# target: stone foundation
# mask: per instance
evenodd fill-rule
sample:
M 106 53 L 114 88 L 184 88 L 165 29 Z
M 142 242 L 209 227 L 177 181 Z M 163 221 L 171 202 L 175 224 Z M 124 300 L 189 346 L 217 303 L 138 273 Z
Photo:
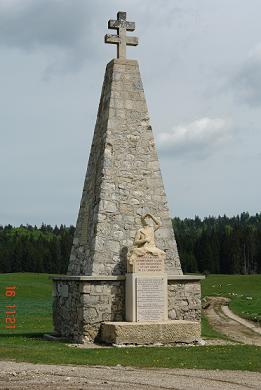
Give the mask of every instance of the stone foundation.
M 101 325 L 104 322 L 120 322 L 125 321 L 125 276 L 63 276 L 53 278 L 53 314 L 54 330 L 61 336 L 78 342 L 91 341 L 99 341 L 100 337 Z M 169 320 L 187 320 L 200 322 L 201 312 L 201 306 L 200 279 L 205 277 L 186 275 L 168 276 L 168 314 Z
M 200 338 L 201 330 L 200 323 L 194 321 L 174 320 L 176 321 L 152 322 L 106 322 L 101 325 L 101 337 L 103 341 L 109 344 L 133 344 L 142 345 L 159 343 L 164 344 L 169 344 L 181 342 L 186 343 L 192 343 Z

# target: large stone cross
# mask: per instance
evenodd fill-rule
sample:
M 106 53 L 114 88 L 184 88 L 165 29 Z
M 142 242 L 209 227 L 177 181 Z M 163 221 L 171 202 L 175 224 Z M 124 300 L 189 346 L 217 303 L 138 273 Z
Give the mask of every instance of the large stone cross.
M 117 20 L 109 20 L 108 25 L 108 29 L 117 29 L 117 35 L 107 34 L 105 36 L 105 43 L 117 44 L 117 58 L 126 59 L 126 45 L 133 46 L 138 46 L 138 37 L 132 37 L 126 36 L 126 31 L 135 31 L 135 22 L 128 22 L 126 19 L 126 12 L 117 12 Z

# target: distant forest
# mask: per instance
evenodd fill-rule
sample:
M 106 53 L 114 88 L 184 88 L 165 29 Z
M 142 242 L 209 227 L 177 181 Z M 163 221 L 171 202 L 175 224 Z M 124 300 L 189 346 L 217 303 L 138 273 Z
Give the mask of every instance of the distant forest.
M 218 273 L 231 274 L 242 274 L 261 273 L 261 213 L 251 216 L 247 213 L 243 213 L 239 216 L 229 218 L 225 216 L 213 217 L 209 217 L 202 220 L 198 217 L 182 220 L 178 218 L 173 218 L 173 224 L 183 269 L 184 272 Z
M 174 218 L 173 223 L 183 270 L 186 273 L 194 272 L 209 273 L 240 274 L 261 273 L 261 213 L 251 217 L 248 213 L 243 213 L 239 216 L 229 218 L 225 216 L 215 217 L 187 219 Z M 28 225 L 19 227 L 5 226 L 0 226 L 0 272 L 4 273 L 11 272 L 33 272 L 58 273 L 66 273 L 75 228 L 73 226 L 67 227 L 63 225 L 59 227 L 42 224 L 40 228 Z

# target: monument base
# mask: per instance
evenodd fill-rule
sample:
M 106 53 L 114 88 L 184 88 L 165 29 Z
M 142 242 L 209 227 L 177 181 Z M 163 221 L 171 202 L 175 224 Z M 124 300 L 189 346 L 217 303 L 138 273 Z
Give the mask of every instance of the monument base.
M 121 324 L 125 319 L 125 275 L 111 276 L 102 275 L 98 276 L 67 276 L 53 276 L 53 319 L 55 332 L 60 336 L 78 342 L 100 341 L 100 329 L 103 322 L 109 322 L 120 321 L 116 324 Z M 200 327 L 201 307 L 200 282 L 204 277 L 196 275 L 168 275 L 168 317 L 171 323 L 181 319 L 185 322 L 197 322 Z M 150 325 L 152 326 L 161 323 L 158 321 Z
M 200 338 L 201 330 L 200 322 L 181 320 L 172 320 L 174 321 L 150 322 L 104 322 L 101 326 L 101 338 L 104 343 L 120 345 L 123 344 L 136 344 L 143 345 L 160 343 L 162 344 L 185 343 L 190 343 L 195 341 Z

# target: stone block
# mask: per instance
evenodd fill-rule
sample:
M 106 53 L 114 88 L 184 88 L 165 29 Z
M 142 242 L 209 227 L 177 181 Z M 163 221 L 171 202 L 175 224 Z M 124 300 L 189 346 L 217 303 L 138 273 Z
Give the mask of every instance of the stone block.
M 84 312 L 83 319 L 85 324 L 90 324 L 94 322 L 98 322 L 97 321 L 99 317 L 99 316 L 98 312 L 96 308 L 92 307 L 93 308 L 87 308 Z
M 113 213 L 117 211 L 117 208 L 115 202 L 110 201 L 106 200 L 104 200 L 103 203 L 103 210 L 108 213 Z
M 201 332 L 200 322 L 177 320 L 172 321 L 160 322 L 153 323 L 149 322 L 106 322 L 101 325 L 101 337 L 102 341 L 111 344 L 136 344 L 145 345 L 159 343 L 165 344 L 182 343 L 190 343 L 200 338 L 200 330 Z
M 69 291 L 68 289 L 68 285 L 66 284 L 58 284 L 57 289 L 58 290 L 57 293 L 58 293 L 60 297 L 65 298 L 69 297 L 68 296 Z
M 81 286 L 81 293 L 88 294 L 90 294 L 91 290 L 91 286 L 92 285 L 88 284 L 83 283 Z

